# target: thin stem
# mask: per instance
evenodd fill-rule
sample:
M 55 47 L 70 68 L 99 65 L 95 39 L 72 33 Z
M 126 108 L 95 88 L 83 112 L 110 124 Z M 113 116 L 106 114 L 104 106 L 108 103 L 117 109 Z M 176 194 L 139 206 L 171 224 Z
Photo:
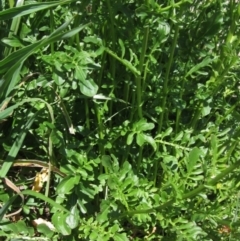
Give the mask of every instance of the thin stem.
M 195 197 L 206 189 L 210 186 L 214 186 L 215 185 L 222 179 L 239 167 L 240 163 L 240 160 L 239 160 L 223 171 L 218 175 L 214 178 L 203 184 L 191 191 L 182 196 L 181 201 L 191 198 Z M 171 206 L 176 202 L 176 198 L 173 198 L 163 204 L 153 208 L 143 210 L 139 210 L 131 211 L 125 213 L 121 216 L 130 216 L 138 214 L 147 214 L 161 211 L 163 209 Z
M 177 134 L 179 130 L 179 125 L 182 112 L 182 111 L 181 107 L 177 109 L 176 117 L 175 132 Z M 187 80 L 188 79 L 184 78 L 181 83 L 181 87 L 180 92 L 179 99 L 182 100 L 184 91 L 185 89 L 185 85 Z M 187 63 L 185 64 L 185 68 L 186 70 Z
M 167 64 L 167 68 L 166 70 L 164 83 L 163 88 L 163 98 L 161 106 L 162 107 L 162 111 L 159 118 L 158 123 L 158 134 L 161 133 L 162 129 L 164 116 L 165 112 L 167 98 L 168 90 L 169 77 L 172 64 L 173 60 L 173 58 L 177 42 L 179 31 L 179 26 L 176 24 L 174 28 L 174 37 L 173 42 L 171 48 L 169 60 Z M 155 184 L 156 185 L 158 170 L 159 165 L 159 161 L 155 161 L 154 165 L 153 174 L 153 180 Z M 159 144 L 157 147 L 156 154 L 159 150 Z
M 142 119 L 143 116 L 142 111 L 142 85 L 144 85 L 141 80 L 141 77 L 143 74 L 144 58 L 145 60 L 146 51 L 148 43 L 149 29 L 149 27 L 146 27 L 144 31 L 144 36 L 142 44 L 142 51 L 141 51 L 139 67 L 138 69 L 141 75 L 136 76 L 135 81 L 136 79 L 136 88 L 137 94 L 136 92 L 137 98 L 137 104 L 138 118 L 141 119 Z M 143 146 L 139 146 L 139 151 L 137 163 L 137 171 L 139 171 L 142 160 Z
M 52 34 L 54 31 L 55 24 L 54 23 L 54 16 L 53 11 L 54 10 L 50 9 L 50 30 Z M 55 52 L 54 49 L 54 43 L 52 43 L 50 44 L 51 48 L 51 53 L 53 54 Z
M 116 37 L 114 25 L 115 25 L 115 20 L 113 14 L 112 8 L 109 0 L 106 1 L 107 5 L 110 19 L 110 33 L 112 49 L 115 53 L 116 39 Z M 114 58 L 112 58 L 110 62 L 110 68 L 111 78 L 113 82 L 113 88 L 111 92 L 115 93 L 114 92 L 114 91 L 116 88 L 117 87 L 115 79 L 116 69 L 116 59 Z M 109 114 L 110 116 L 112 115 L 112 111 L 113 101 L 109 102 Z M 109 125 L 112 126 L 112 121 L 110 121 Z M 106 37 L 107 40 L 110 37 Z M 108 32 L 107 35 L 109 35 Z M 105 30 L 107 29 L 106 27 Z
M 138 157 L 137 164 L 137 170 L 139 173 L 140 167 L 140 163 L 141 165 L 142 159 L 143 147 L 142 145 L 139 149 Z
M 89 131 L 90 129 L 90 123 L 89 108 L 89 103 L 87 99 L 85 99 L 84 102 L 85 108 L 86 122 L 86 126 Z
M 137 94 L 137 105 L 138 115 L 141 120 L 142 117 L 142 99 L 141 101 L 142 95 L 142 84 L 145 85 L 143 84 L 145 83 L 141 83 L 141 78 L 143 70 L 145 55 L 146 55 L 146 51 L 148 43 L 149 29 L 149 27 L 146 27 L 144 30 L 144 36 L 142 44 L 142 49 L 140 57 L 140 61 L 139 65 L 138 70 L 140 74 L 141 75 L 136 76 L 136 80 Z
M 161 133 L 162 129 L 163 121 L 165 113 L 166 103 L 168 91 L 168 87 L 170 71 L 172 66 L 173 58 L 177 42 L 179 31 L 179 27 L 177 23 L 174 28 L 174 37 L 173 42 L 171 48 L 169 60 L 167 64 L 167 70 L 166 68 L 165 78 L 163 86 L 163 98 L 161 106 L 162 107 L 162 111 L 160 115 L 160 117 L 158 123 L 159 123 L 158 130 L 158 134 Z
M 99 110 L 99 107 L 97 103 L 95 103 L 95 112 L 97 119 L 98 127 L 99 143 L 98 141 L 99 151 L 99 155 L 101 156 L 105 155 L 105 150 L 103 144 L 104 134 L 103 129 L 104 131 L 102 120 L 101 114 Z M 102 164 L 100 167 L 100 174 L 102 174 L 103 170 Z
M 140 75 L 139 71 L 128 61 L 119 57 L 118 56 L 118 55 L 108 48 L 105 47 L 104 49 L 107 53 L 115 58 L 124 65 L 135 75 Z
M 161 13 L 166 11 L 172 8 L 175 8 L 180 6 L 185 3 L 189 3 L 189 0 L 182 0 L 176 3 L 174 3 L 168 6 L 163 8 L 160 6 L 159 5 L 158 13 Z

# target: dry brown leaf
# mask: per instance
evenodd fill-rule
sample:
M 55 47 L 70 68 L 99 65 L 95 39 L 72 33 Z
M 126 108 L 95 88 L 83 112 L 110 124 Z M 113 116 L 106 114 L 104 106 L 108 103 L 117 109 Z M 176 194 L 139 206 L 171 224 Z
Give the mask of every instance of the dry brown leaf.
M 48 169 L 46 168 L 44 168 L 40 171 L 42 172 L 37 173 L 33 184 L 32 190 L 38 192 L 40 192 L 43 186 L 44 182 L 46 182 L 48 179 Z

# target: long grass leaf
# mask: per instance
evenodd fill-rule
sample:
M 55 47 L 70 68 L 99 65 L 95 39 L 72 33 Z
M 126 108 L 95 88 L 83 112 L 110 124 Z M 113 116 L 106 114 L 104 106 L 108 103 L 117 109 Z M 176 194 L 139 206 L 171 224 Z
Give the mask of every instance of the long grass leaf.
M 37 112 L 29 119 L 22 131 L 18 136 L 13 145 L 7 157 L 0 170 L 0 177 L 5 177 L 7 173 L 12 165 L 15 158 L 18 152 L 21 147 L 24 140 L 27 132 L 30 128 L 38 112 Z M 48 109 L 48 111 L 50 115 L 51 122 L 54 123 L 54 117 L 53 110 L 50 104 L 49 104 L 45 101 L 39 98 L 29 98 L 27 99 L 22 101 L 0 112 L 0 120 L 5 118 L 11 114 L 13 110 L 17 108 L 25 103 L 36 102 L 40 102 L 38 101 L 45 103 Z
M 66 209 L 61 205 L 57 203 L 53 200 L 40 193 L 38 193 L 34 191 L 28 190 L 26 190 L 21 193 L 24 195 L 29 195 L 40 199 L 50 204 L 54 207 L 64 212 L 70 213 L 71 212 Z
M 13 111 L 14 110 L 25 103 L 36 102 L 40 102 L 38 101 L 42 102 L 47 105 L 48 110 L 51 117 L 51 121 L 54 122 L 53 110 L 52 109 L 51 105 L 49 104 L 45 101 L 39 98 L 28 98 L 24 100 L 0 112 L 0 120 L 3 119 L 4 119 L 10 115 Z
M 52 34 L 48 37 L 28 46 L 13 53 L 6 58 L 4 60 L 0 61 L 0 74 L 6 72 L 6 73 L 0 83 L 0 99 L 4 97 L 7 97 L 8 95 L 12 90 L 15 86 L 17 82 L 17 78 L 11 78 L 14 72 L 15 76 L 19 74 L 19 71 L 23 63 L 26 59 L 40 48 L 57 41 L 59 41 L 63 39 L 69 38 L 73 36 L 80 31 L 85 28 L 89 24 L 82 25 L 76 28 L 64 33 L 59 33 L 60 29 L 62 32 L 67 27 L 70 22 L 70 21 L 66 23 L 65 23 Z
M 14 160 L 18 153 L 22 145 L 27 133 L 34 121 L 39 111 L 32 116 L 30 118 L 25 125 L 22 130 L 19 134 L 11 148 L 6 159 L 3 164 L 0 170 L 0 177 L 5 177 L 12 165 Z
M 11 24 L 10 31 L 8 36 L 9 38 L 13 36 L 13 35 L 17 35 L 17 31 L 18 32 L 21 19 L 21 17 L 17 17 L 13 19 Z M 8 56 L 11 53 L 12 49 L 13 48 L 10 48 L 6 47 L 4 51 L 4 56 Z M 24 0 L 18 0 L 16 4 L 17 7 L 19 7 L 23 5 L 24 4 Z
M 6 213 L 8 209 L 14 201 L 18 196 L 19 195 L 15 195 L 9 199 L 2 207 L 0 210 L 0 222 Z
M 75 1 L 77 0 L 63 0 L 63 1 L 45 2 L 30 4 L 19 7 L 17 7 L 5 10 L 5 11 L 0 12 L 0 20 L 7 20 L 16 17 L 18 17 L 30 14 L 46 9 L 50 9 L 50 8 L 65 4 L 67 4 Z

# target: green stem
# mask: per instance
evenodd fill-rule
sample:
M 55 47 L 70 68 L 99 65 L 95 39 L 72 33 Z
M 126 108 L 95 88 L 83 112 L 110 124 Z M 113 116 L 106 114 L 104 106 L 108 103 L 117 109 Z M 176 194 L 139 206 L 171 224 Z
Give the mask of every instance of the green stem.
M 199 120 L 202 110 L 203 104 L 201 103 L 199 104 L 198 104 L 197 108 L 193 115 L 193 117 L 190 125 L 192 129 L 195 129 L 198 119 Z
M 52 34 L 54 31 L 55 24 L 54 23 L 54 16 L 53 11 L 54 10 L 50 9 L 50 29 Z M 51 52 L 53 55 L 54 51 L 54 43 L 52 43 L 50 44 L 51 48 Z
M 163 121 L 165 113 L 166 103 L 168 91 L 169 76 L 172 65 L 173 59 L 174 54 L 177 42 L 179 31 L 179 27 L 177 23 L 174 28 L 175 31 L 174 36 L 173 42 L 171 48 L 169 60 L 167 64 L 167 70 L 166 68 L 165 78 L 163 86 L 163 98 L 161 106 L 162 107 L 162 111 L 160 115 L 158 123 L 159 123 L 158 130 L 158 134 L 160 134 L 162 130 Z
M 128 156 L 130 151 L 130 145 L 127 145 L 126 149 L 123 156 L 122 163 L 123 163 L 128 160 Z
M 163 121 L 165 112 L 166 104 L 168 89 L 169 78 L 171 67 L 172 66 L 173 58 L 177 42 L 179 31 L 179 26 L 176 24 L 174 28 L 175 31 L 174 36 L 173 42 L 171 48 L 169 60 L 167 64 L 167 68 L 166 70 L 164 83 L 163 88 L 163 98 L 161 108 L 162 106 L 162 111 L 159 118 L 158 123 L 158 134 L 160 134 L 162 130 Z M 155 161 L 154 166 L 153 173 L 153 180 L 155 184 L 156 185 L 158 170 L 159 165 L 159 161 Z M 157 147 L 156 154 L 159 150 L 159 144 Z
M 132 123 L 134 118 L 135 112 L 135 110 L 137 109 L 133 108 L 131 112 L 130 111 L 130 115 L 129 119 L 130 123 Z M 135 102 L 136 98 L 135 99 L 136 94 L 135 93 L 137 92 L 133 91 L 132 94 L 131 99 L 132 97 L 131 106 L 133 107 L 135 106 Z
M 130 87 L 129 89 L 130 85 L 128 81 L 124 84 L 123 100 L 126 102 L 129 102 L 129 91 Z
M 169 9 L 178 7 L 185 3 L 189 3 L 189 0 L 182 0 L 176 3 L 174 3 L 164 8 L 163 8 L 160 6 L 159 5 L 158 12 L 159 13 L 163 14 L 161 13 L 169 10 Z
M 137 102 L 138 119 L 142 119 L 143 116 L 142 111 L 142 85 L 144 85 L 144 83 L 142 83 L 141 77 L 143 74 L 144 58 L 145 60 L 146 51 L 148 43 L 149 29 L 149 27 L 146 27 L 144 31 L 144 36 L 142 44 L 142 49 L 140 57 L 140 61 L 138 70 L 140 73 L 140 75 L 136 76 L 135 81 L 136 79 Z M 143 146 L 139 146 L 139 151 L 137 163 L 137 171 L 141 170 L 140 169 L 140 165 L 142 161 L 142 158 Z
M 90 129 L 90 123 L 89 108 L 89 104 L 87 99 L 85 99 L 84 102 L 85 108 L 86 122 L 86 126 L 89 131 Z
M 115 20 L 113 14 L 112 8 L 110 2 L 110 0 L 108 0 L 106 1 L 109 14 L 110 20 L 110 34 L 112 49 L 115 53 L 116 40 L 115 27 L 114 28 L 115 22 Z M 116 88 L 117 87 L 115 78 L 116 70 L 116 59 L 114 58 L 112 58 L 110 62 L 110 68 L 111 78 L 113 82 L 113 88 L 111 92 L 114 93 L 114 92 Z M 110 117 L 112 115 L 112 111 L 113 103 L 111 100 L 109 103 L 109 113 Z M 111 129 L 112 123 L 112 121 L 111 120 L 109 124 L 109 125 Z M 106 39 L 109 39 L 109 33 L 107 33 Z M 109 23 L 106 24 L 109 25 Z M 106 27 L 105 30 L 107 29 Z
M 104 130 L 103 126 L 102 119 L 101 115 L 99 111 L 99 107 L 97 103 L 95 103 L 95 111 L 97 119 L 98 127 L 99 143 L 98 141 L 99 151 L 99 155 L 101 156 L 105 155 L 105 150 L 103 144 L 104 135 L 103 130 Z M 100 167 L 100 174 L 102 174 L 103 170 L 102 164 Z
M 137 164 L 137 170 L 139 173 L 140 167 L 140 165 L 142 161 L 142 157 L 143 147 L 142 145 L 139 149 L 138 157 Z
M 139 71 L 128 61 L 119 57 L 118 56 L 118 55 L 109 49 L 105 47 L 104 50 L 110 55 L 116 59 L 124 65 L 135 75 L 140 75 Z
M 177 109 L 176 117 L 175 132 L 177 134 L 179 130 L 179 125 L 182 112 L 182 108 L 181 107 Z M 181 87 L 179 99 L 182 100 L 185 88 L 185 85 L 187 81 L 186 77 L 185 79 L 184 77 L 181 83 Z M 188 64 L 187 62 L 185 65 L 185 69 L 184 67 L 185 70 Z M 191 50 L 190 51 L 191 53 Z
M 141 120 L 142 117 L 142 99 L 141 101 L 142 93 L 142 85 L 144 85 L 144 83 L 141 83 L 141 78 L 143 70 L 145 55 L 146 55 L 146 51 L 148 43 L 149 29 L 149 27 L 146 27 L 144 30 L 144 35 L 142 45 L 142 49 L 140 57 L 140 61 L 139 65 L 138 70 L 140 74 L 141 75 L 136 76 L 135 81 L 136 79 L 137 95 L 137 105 L 138 115 Z
M 203 184 L 193 190 L 182 196 L 181 201 L 191 198 L 195 197 L 196 196 L 202 192 L 210 186 L 214 186 L 215 185 L 222 179 L 239 167 L 240 163 L 240 160 L 239 160 L 223 171 L 218 175 L 214 178 Z M 163 204 L 153 208 L 143 210 L 139 210 L 131 211 L 125 213 L 121 216 L 130 216 L 138 214 L 146 214 L 153 213 L 157 211 L 159 212 L 160 211 L 165 208 L 172 206 L 176 201 L 176 198 L 173 198 Z

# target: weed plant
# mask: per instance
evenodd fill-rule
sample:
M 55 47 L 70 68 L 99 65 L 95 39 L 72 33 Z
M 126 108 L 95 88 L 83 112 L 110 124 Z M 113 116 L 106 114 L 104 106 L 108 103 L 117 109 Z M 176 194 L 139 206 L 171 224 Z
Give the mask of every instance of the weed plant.
M 236 0 L 163 0 L 144 0 L 135 1 L 127 0 L 85 1 L 68 0 L 54 1 L 1 1 L 0 24 L 0 57 L 0 126 L 1 154 L 0 175 L 3 180 L 10 179 L 16 186 L 21 187 L 24 203 L 17 202 L 19 196 L 1 183 L 0 200 L 2 204 L 0 211 L 0 236 L 8 240 L 65 240 L 118 241 L 139 240 L 192 241 L 240 240 L 239 217 L 240 193 L 239 189 L 240 153 L 239 139 L 240 131 L 239 79 L 240 3 Z M 39 192 L 31 190 L 32 180 L 40 170 L 37 166 L 48 168 L 49 174 L 44 188 Z M 43 223 L 34 228 L 32 221 L 40 217 L 52 223 L 55 230 Z M 7 219 L 6 214 L 15 210 L 22 207 L 21 214 Z

